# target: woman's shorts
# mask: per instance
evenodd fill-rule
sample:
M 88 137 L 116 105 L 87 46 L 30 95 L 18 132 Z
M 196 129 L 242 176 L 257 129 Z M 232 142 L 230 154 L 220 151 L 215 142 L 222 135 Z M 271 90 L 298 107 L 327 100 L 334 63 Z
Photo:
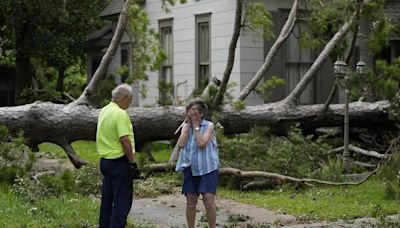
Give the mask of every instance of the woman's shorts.
M 184 179 L 182 189 L 182 194 L 189 194 L 210 193 L 216 193 L 216 189 L 218 184 L 219 175 L 218 177 L 218 170 L 211 172 L 201 176 L 193 176 L 191 171 L 191 167 L 190 167 L 183 169 Z

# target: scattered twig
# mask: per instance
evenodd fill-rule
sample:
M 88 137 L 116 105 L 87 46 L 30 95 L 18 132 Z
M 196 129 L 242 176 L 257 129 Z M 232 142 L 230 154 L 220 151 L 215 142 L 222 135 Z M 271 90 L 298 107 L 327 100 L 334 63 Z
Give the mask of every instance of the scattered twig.
M 36 183 L 39 183 L 40 182 L 39 179 L 41 176 L 48 175 L 54 175 L 56 174 L 55 171 L 49 170 L 50 171 L 46 171 L 38 173 L 32 176 L 32 179 L 36 181 Z

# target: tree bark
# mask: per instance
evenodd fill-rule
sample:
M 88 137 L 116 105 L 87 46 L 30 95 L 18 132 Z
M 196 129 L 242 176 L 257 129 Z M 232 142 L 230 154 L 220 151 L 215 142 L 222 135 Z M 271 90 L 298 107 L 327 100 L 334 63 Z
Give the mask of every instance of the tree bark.
M 27 138 L 31 147 L 36 148 L 41 142 L 51 142 L 61 146 L 66 152 L 75 167 L 79 167 L 87 163 L 76 155 L 70 143 L 77 140 L 95 140 L 97 118 L 100 110 L 84 105 L 77 105 L 73 103 L 66 105 L 47 102 L 36 102 L 31 104 L 20 106 L 0 108 L 0 124 L 7 126 L 13 132 L 23 131 Z M 269 126 L 272 132 L 283 135 L 294 124 L 299 122 L 304 129 L 311 130 L 321 126 L 342 126 L 344 110 L 344 105 L 340 104 L 332 105 L 330 111 L 322 114 L 320 112 L 324 104 L 288 107 L 276 102 L 264 105 L 250 106 L 243 110 L 239 110 L 226 106 L 219 112 L 220 123 L 224 128 L 224 133 L 229 134 L 247 132 L 252 126 Z M 157 140 L 176 139 L 175 129 L 180 125 L 185 116 L 185 106 L 177 107 L 143 108 L 135 108 L 127 109 L 133 124 L 136 141 L 138 148 L 145 143 Z M 394 127 L 394 123 L 388 118 L 387 111 L 390 105 L 386 100 L 373 103 L 355 102 L 350 104 L 349 116 L 353 127 L 362 127 L 374 129 L 388 129 Z
M 307 178 L 298 178 L 274 173 L 259 171 L 249 171 L 241 170 L 234 168 L 229 168 L 225 167 L 219 169 L 219 176 L 233 176 L 241 179 L 242 180 L 246 180 L 250 179 L 259 178 L 266 180 L 272 180 L 274 185 L 282 185 L 286 183 L 291 183 L 301 187 L 314 187 L 314 184 L 327 185 L 336 186 L 340 186 L 359 185 L 365 182 L 370 177 L 375 174 L 379 170 L 380 166 L 379 164 L 375 169 L 365 176 L 364 178 L 357 182 L 334 182 L 315 179 Z M 174 164 L 158 163 L 160 164 L 152 164 L 144 168 L 150 172 L 160 172 L 173 171 L 174 167 Z M 242 190 L 250 189 L 253 185 L 257 185 L 260 187 L 266 187 L 259 185 L 258 181 L 253 182 L 249 182 L 244 186 L 242 186 Z M 270 185 L 266 186 L 270 188 Z

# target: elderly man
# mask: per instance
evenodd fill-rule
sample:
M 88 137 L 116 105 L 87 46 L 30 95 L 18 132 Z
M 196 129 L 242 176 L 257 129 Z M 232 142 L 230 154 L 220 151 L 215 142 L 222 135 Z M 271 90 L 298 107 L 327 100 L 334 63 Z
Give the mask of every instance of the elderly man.
M 100 227 L 125 227 L 127 216 L 130 210 L 132 204 L 133 188 L 133 176 L 137 170 L 137 166 L 135 160 L 134 142 L 132 125 L 129 116 L 125 110 L 128 109 L 132 100 L 132 88 L 126 84 L 121 84 L 112 91 L 112 101 L 101 110 L 98 119 L 96 139 L 97 150 L 101 157 L 100 164 L 100 169 L 103 176 L 102 183 L 102 193 L 99 224 Z

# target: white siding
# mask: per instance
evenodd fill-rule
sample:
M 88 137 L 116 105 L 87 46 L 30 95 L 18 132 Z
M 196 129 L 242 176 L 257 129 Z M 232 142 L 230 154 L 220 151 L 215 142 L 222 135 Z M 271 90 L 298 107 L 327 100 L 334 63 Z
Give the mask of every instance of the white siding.
M 162 4 L 160 0 L 146 0 L 145 9 L 151 22 L 151 28 L 158 30 L 158 26 L 159 20 L 173 18 L 173 38 L 174 42 L 173 51 L 173 70 L 175 89 L 175 93 L 180 101 L 187 98 L 195 88 L 195 17 L 200 14 L 211 13 L 211 75 L 217 75 L 222 77 L 226 64 L 229 44 L 232 35 L 235 12 L 235 1 L 231 0 L 204 0 L 200 1 L 190 0 L 185 4 L 178 4 L 172 7 L 168 14 L 161 8 Z M 155 105 L 158 98 L 158 72 L 149 72 L 149 81 L 143 82 L 149 88 L 146 99 L 142 99 L 141 106 Z M 235 81 L 239 86 L 239 63 L 236 62 L 231 77 L 231 81 Z M 187 82 L 176 88 L 177 84 L 186 81 Z M 239 88 L 237 88 L 234 96 L 238 94 Z
M 266 53 L 265 54 L 264 40 L 260 37 L 253 34 L 246 33 L 242 33 L 241 36 L 239 45 L 240 51 L 240 84 L 240 89 L 243 89 L 247 84 L 255 75 L 257 71 L 262 65 L 264 61 Z M 275 11 L 281 9 L 290 9 L 293 0 L 261 0 L 266 6 L 267 10 L 271 11 Z M 247 105 L 255 105 L 264 103 L 263 101 L 256 93 L 252 92 L 245 101 Z M 279 33 L 274 36 L 278 37 Z M 262 80 L 261 82 L 258 84 L 262 84 Z
M 226 66 L 229 45 L 232 35 L 235 16 L 235 0 L 204 0 L 200 1 L 192 0 L 188 0 L 186 4 L 177 4 L 170 8 L 170 12 L 166 13 L 162 8 L 162 1 L 158 0 L 147 0 L 144 7 L 151 22 L 151 28 L 158 30 L 159 20 L 172 18 L 173 36 L 174 43 L 173 50 L 173 69 L 175 93 L 180 101 L 187 98 L 195 88 L 195 27 L 195 16 L 201 14 L 210 13 L 211 17 L 211 76 L 216 75 L 221 78 Z M 238 96 L 240 91 L 255 74 L 264 61 L 264 43 L 263 39 L 257 39 L 252 35 L 244 35 L 240 37 L 237 46 L 234 65 L 229 82 L 233 82 L 237 85 L 231 90 L 234 97 Z M 148 72 L 149 80 L 144 82 L 148 88 L 147 98 L 141 100 L 140 105 L 143 106 L 156 105 L 158 97 L 158 72 Z M 271 11 L 282 9 L 290 9 L 293 0 L 260 0 L 267 5 L 267 9 Z M 246 100 L 247 105 L 252 105 L 264 103 L 256 94 L 252 93 Z M 187 81 L 177 88 L 176 84 Z

